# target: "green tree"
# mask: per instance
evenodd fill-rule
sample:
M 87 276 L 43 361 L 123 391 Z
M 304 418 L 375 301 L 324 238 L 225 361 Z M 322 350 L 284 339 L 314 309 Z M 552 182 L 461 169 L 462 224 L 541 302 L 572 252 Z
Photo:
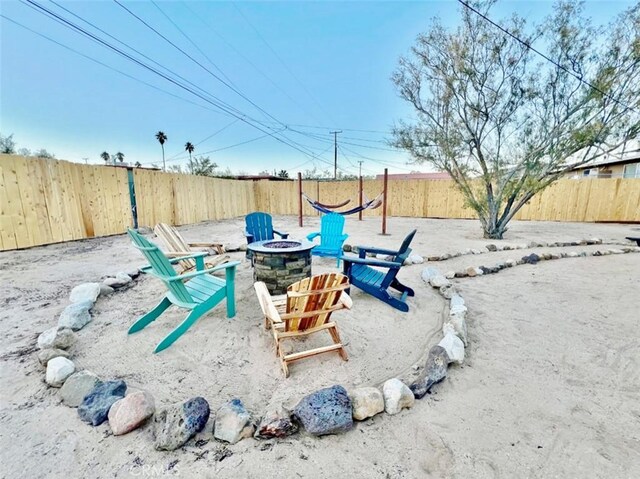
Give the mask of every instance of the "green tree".
M 16 145 L 13 139 L 13 134 L 7 135 L 9 136 L 4 136 L 0 133 L 0 153 L 7 154 L 15 154 L 15 147 Z
M 167 135 L 163 132 L 162 131 L 158 131 L 155 136 L 161 145 L 162 151 L 163 166 L 163 170 L 166 171 L 166 164 L 165 159 L 164 144 L 168 139 Z
M 281 169 L 277 174 L 278 177 L 283 178 L 289 178 L 289 174 L 287 170 Z
M 123 164 L 125 157 L 125 156 L 122 152 L 117 152 L 114 156 L 116 160 Z
M 45 149 L 42 148 L 35 152 L 34 151 L 34 156 L 38 158 L 49 159 L 55 159 L 55 154 L 49 152 Z
M 101 159 L 107 164 L 110 162 L 111 158 L 110 154 L 108 152 L 104 151 L 100 154 Z
M 195 149 L 195 146 L 190 142 L 186 142 L 185 147 L 185 152 L 186 150 L 189 154 L 189 163 L 191 166 L 192 162 L 192 154 Z
M 219 166 L 208 157 L 201 156 L 199 157 L 195 157 L 189 166 L 189 173 L 191 174 L 203 176 L 215 176 L 215 169 Z
M 502 239 L 513 216 L 537 193 L 565 174 L 571 165 L 584 163 L 628 144 L 640 132 L 640 5 L 636 4 L 613 21 L 607 28 L 595 29 L 584 16 L 582 4 L 572 1 L 561 1 L 554 5 L 554 13 L 538 25 L 530 26 L 516 15 L 497 23 L 523 41 L 506 34 L 469 8 L 461 6 L 461 23 L 455 31 L 449 31 L 435 19 L 426 33 L 419 35 L 409 55 L 401 58 L 392 79 L 401 97 L 411 105 L 416 119 L 397 122 L 392 145 L 408 150 L 415 163 L 429 163 L 439 170 L 448 172 L 481 222 L 486 238 Z M 469 5 L 487 16 L 494 1 L 474 1 Z M 546 53 L 552 62 L 542 59 L 528 45 L 534 45 Z

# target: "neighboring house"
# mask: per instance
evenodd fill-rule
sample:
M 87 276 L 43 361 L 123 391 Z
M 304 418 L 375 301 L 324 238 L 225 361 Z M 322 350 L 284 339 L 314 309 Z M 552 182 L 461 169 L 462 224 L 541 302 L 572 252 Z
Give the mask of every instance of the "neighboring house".
M 393 180 L 404 180 L 427 179 L 432 179 L 430 180 L 439 179 L 443 179 L 447 180 L 451 178 L 449 174 L 445 172 L 437 172 L 433 173 L 411 173 L 403 174 L 405 173 L 395 174 L 388 174 L 388 179 Z M 384 179 L 384 175 L 377 175 L 375 180 L 380 180 Z
M 599 159 L 576 167 L 567 173 L 566 177 L 575 179 L 580 178 L 640 178 L 640 154 L 628 157 L 624 159 L 617 158 Z

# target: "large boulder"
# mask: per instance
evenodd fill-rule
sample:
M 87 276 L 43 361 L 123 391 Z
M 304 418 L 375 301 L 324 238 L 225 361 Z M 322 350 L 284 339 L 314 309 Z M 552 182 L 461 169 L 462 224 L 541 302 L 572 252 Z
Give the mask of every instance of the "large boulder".
M 298 425 L 292 420 L 291 415 L 284 407 L 280 406 L 268 410 L 262 418 L 256 432 L 255 436 L 262 439 L 277 438 L 282 438 L 298 432 Z
M 433 385 L 441 381 L 446 378 L 449 359 L 445 349 L 438 345 L 432 347 L 429 353 L 424 370 L 420 378 L 413 383 L 410 388 L 416 398 L 420 399 L 429 392 Z
M 69 376 L 73 374 L 75 370 L 75 364 L 70 360 L 63 357 L 57 357 L 52 359 L 47 363 L 46 378 L 46 383 L 53 387 L 61 387 Z
M 317 391 L 305 397 L 295 406 L 293 414 L 297 421 L 299 421 L 306 431 L 313 435 L 317 436 L 344 432 L 352 428 L 353 424 L 352 409 L 352 405 L 346 390 L 341 385 L 334 385 L 334 386 Z
M 100 293 L 100 283 L 92 283 L 84 283 L 77 286 L 73 288 L 70 294 L 70 301 L 73 303 L 78 303 L 86 301 L 95 302 Z
M 64 404 L 70 407 L 77 407 L 81 405 L 85 397 L 99 384 L 100 380 L 94 373 L 86 370 L 82 370 L 74 373 L 66 380 L 59 393 Z
M 94 426 L 98 426 L 107 420 L 109 410 L 116 401 L 124 397 L 127 387 L 124 381 L 120 380 L 116 380 L 98 383 L 90 393 L 86 395 L 78 409 L 78 414 L 82 420 Z
M 210 408 L 208 403 L 203 397 L 196 397 L 183 402 L 176 403 L 158 412 L 154 417 L 155 447 L 158 450 L 175 450 L 183 445 L 198 432 L 202 431 L 208 421 L 210 413 Z
M 90 310 L 93 308 L 94 302 L 89 300 L 85 300 L 76 302 L 66 307 L 61 314 L 58 320 L 58 328 L 68 328 L 77 331 L 81 329 L 92 320 Z
M 415 401 L 414 393 L 403 382 L 396 378 L 393 378 L 386 381 L 383 386 L 384 406 L 386 414 L 394 415 L 398 413 L 403 409 L 412 407 Z
M 215 439 L 234 444 L 245 438 L 251 437 L 255 431 L 255 427 L 252 422 L 250 413 L 245 408 L 240 399 L 233 399 L 219 408 L 216 413 L 213 433 Z
M 360 421 L 374 416 L 379 413 L 384 411 L 385 405 L 383 394 L 378 388 L 372 387 L 362 387 L 351 391 L 349 395 L 352 403 L 353 414 L 353 418 Z
M 47 348 L 39 351 L 37 355 L 39 361 L 43 366 L 47 366 L 48 362 L 52 359 L 59 357 L 69 358 L 70 354 L 66 351 L 61 349 L 53 348 Z
M 109 424 L 114 435 L 123 435 L 139 427 L 150 417 L 155 413 L 155 402 L 153 396 L 149 393 L 145 391 L 138 391 L 124 397 L 124 398 L 116 401 L 111 407 L 108 413 Z
M 72 330 L 68 328 L 63 328 L 59 329 L 57 326 L 47 330 L 40 334 L 37 341 L 37 345 L 39 349 L 48 349 L 52 348 L 63 349 L 68 349 L 75 341 L 75 336 Z

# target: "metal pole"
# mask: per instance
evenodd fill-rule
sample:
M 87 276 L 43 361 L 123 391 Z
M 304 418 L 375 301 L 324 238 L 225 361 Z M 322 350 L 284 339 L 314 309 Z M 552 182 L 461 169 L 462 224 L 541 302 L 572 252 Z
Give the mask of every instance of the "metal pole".
M 386 227 L 387 205 L 387 197 L 388 175 L 388 170 L 386 167 L 384 170 L 383 197 L 383 209 L 382 230 L 382 234 L 386 236 Z
M 299 226 L 303 228 L 303 207 L 302 200 L 303 202 L 302 193 L 302 176 L 301 172 L 298 172 L 298 186 L 299 208 Z
M 361 174 L 359 177 L 359 206 L 362 207 L 363 201 L 363 179 Z M 362 210 L 360 210 L 358 214 L 359 217 L 359 221 L 362 221 Z
M 319 202 L 320 198 L 320 190 L 319 183 L 320 183 L 317 179 L 316 181 L 316 201 Z M 320 216 L 320 211 L 316 210 L 317 217 L 318 216 Z
M 329 133 L 334 135 L 334 180 L 337 179 L 337 134 L 343 132 L 341 131 L 332 131 Z

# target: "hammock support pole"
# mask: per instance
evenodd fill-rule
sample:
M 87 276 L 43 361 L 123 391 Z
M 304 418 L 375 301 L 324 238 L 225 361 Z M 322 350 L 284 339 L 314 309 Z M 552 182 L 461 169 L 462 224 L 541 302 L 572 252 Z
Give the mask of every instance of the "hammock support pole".
M 387 200 L 388 178 L 388 168 L 384 169 L 383 192 L 383 201 L 382 224 L 382 235 L 387 235 L 386 230 L 387 208 Z
M 299 227 L 303 227 L 303 205 L 302 200 L 303 202 L 302 195 L 302 173 L 298 171 L 298 191 L 299 207 L 298 211 L 299 215 Z

